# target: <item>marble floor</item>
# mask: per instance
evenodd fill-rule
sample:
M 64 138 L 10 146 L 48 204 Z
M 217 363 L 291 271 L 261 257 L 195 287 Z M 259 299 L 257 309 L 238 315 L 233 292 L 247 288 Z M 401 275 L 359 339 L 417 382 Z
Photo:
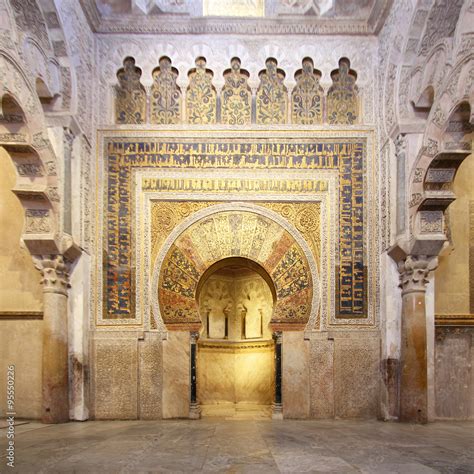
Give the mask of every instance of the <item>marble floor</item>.
M 43 473 L 99 473 L 184 472 L 259 473 L 297 472 L 376 473 L 474 473 L 474 422 L 439 422 L 423 426 L 372 421 L 294 421 L 250 420 L 208 418 L 196 421 L 118 421 L 76 422 L 60 425 L 44 425 L 34 422 L 18 424 L 15 435 L 15 469 L 6 467 L 5 442 L 6 428 L 0 428 L 1 437 L 0 472 Z

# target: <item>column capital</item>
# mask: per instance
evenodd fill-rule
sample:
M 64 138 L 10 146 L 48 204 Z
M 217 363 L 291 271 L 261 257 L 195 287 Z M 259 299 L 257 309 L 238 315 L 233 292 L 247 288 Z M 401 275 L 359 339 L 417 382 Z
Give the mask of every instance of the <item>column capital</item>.
M 68 127 L 63 127 L 64 137 L 64 144 L 66 148 L 70 151 L 72 150 L 72 147 L 75 136 L 74 132 Z
M 190 334 L 190 338 L 191 344 L 196 344 L 198 339 L 199 339 L 199 332 L 195 331 L 191 331 Z
M 399 133 L 394 140 L 395 149 L 395 153 L 397 160 L 402 159 L 400 158 L 406 154 L 407 144 L 407 139 L 406 134 L 402 133 Z
M 59 254 L 55 255 L 37 255 L 33 256 L 35 268 L 40 271 L 42 278 L 41 283 L 43 286 L 43 293 L 58 293 L 67 296 L 67 291 L 70 286 L 69 281 L 68 265 L 65 261 L 63 256 Z
M 282 342 L 282 331 L 274 331 L 272 334 L 272 338 L 274 339 L 276 344 L 281 344 Z
M 436 256 L 416 256 L 408 255 L 405 260 L 398 262 L 398 270 L 400 274 L 400 287 L 402 290 L 402 295 L 413 292 L 425 292 L 429 273 L 435 270 L 438 265 L 438 260 Z

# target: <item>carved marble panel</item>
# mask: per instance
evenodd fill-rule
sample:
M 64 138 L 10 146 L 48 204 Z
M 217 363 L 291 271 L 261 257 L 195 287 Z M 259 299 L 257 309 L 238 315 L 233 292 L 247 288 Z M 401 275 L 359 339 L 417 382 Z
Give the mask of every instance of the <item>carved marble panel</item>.
M 437 233 L 443 233 L 444 229 L 443 224 L 444 223 L 443 216 L 443 211 L 419 211 L 420 227 L 420 231 L 422 234 Z
M 24 232 L 28 234 L 36 234 L 47 233 L 52 231 L 52 223 L 50 214 L 50 210 L 36 209 L 27 209 L 25 215 L 25 228 Z

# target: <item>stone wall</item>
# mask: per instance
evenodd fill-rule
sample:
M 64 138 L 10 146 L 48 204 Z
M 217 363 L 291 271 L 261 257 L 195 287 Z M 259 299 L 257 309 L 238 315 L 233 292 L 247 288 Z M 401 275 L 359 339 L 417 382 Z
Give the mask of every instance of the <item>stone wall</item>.
M 0 357 L 1 364 L 0 386 L 6 387 L 6 366 L 15 365 L 15 410 L 19 418 L 39 418 L 41 414 L 41 369 L 42 347 L 42 290 L 40 284 L 40 274 L 34 267 L 32 259 L 27 250 L 20 242 L 24 221 L 24 210 L 18 199 L 11 191 L 15 184 L 16 174 L 10 157 L 4 149 L 0 147 L 0 220 L 2 228 L 2 236 L 0 243 Z M 0 407 L 6 407 L 6 390 L 0 390 Z
M 439 327 L 436 331 L 435 360 L 435 417 L 442 419 L 474 419 L 474 328 L 467 328 Z
M 449 246 L 439 258 L 439 266 L 435 273 L 436 288 L 435 299 L 435 309 L 436 315 L 465 315 L 474 312 L 474 291 L 470 290 L 474 282 L 474 268 L 470 261 L 474 261 L 474 191 L 472 184 L 474 177 L 474 155 L 470 155 L 461 165 L 456 176 L 453 189 L 458 199 L 448 209 L 449 229 Z
M 136 419 L 187 418 L 189 414 L 190 380 L 189 332 L 171 330 L 164 341 L 159 333 L 127 331 L 95 332 L 92 342 L 93 414 L 94 419 Z M 288 331 L 283 333 L 282 397 L 283 401 L 283 416 L 288 419 L 375 418 L 379 416 L 380 338 L 378 331 L 338 331 L 332 334 L 313 333 L 307 340 L 303 331 Z M 204 404 L 240 402 L 271 404 L 273 391 L 273 347 L 266 347 L 253 350 L 242 348 L 224 349 L 216 360 L 215 351 L 203 346 L 216 343 L 202 341 L 198 350 L 198 401 Z M 235 373 L 220 370 L 224 356 L 231 356 L 235 365 Z M 256 382 L 256 374 L 261 376 Z

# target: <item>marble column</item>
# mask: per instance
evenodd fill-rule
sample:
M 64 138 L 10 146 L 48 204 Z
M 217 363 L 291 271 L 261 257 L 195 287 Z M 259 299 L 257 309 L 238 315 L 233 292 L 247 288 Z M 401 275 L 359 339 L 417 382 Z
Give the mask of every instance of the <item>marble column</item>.
M 35 267 L 40 271 L 42 276 L 44 313 L 43 318 L 43 345 L 42 368 L 42 422 L 47 423 L 60 423 L 69 421 L 68 384 L 68 339 L 67 316 L 67 299 L 69 286 L 67 268 L 62 255 L 52 255 L 48 256 L 34 256 Z
M 197 341 L 199 336 L 199 332 L 190 332 L 190 337 L 190 400 L 189 419 L 201 419 L 201 410 L 197 398 Z
M 400 357 L 400 421 L 423 423 L 428 422 L 428 372 L 426 302 L 425 295 L 429 272 L 434 270 L 437 265 L 437 258 L 424 256 L 408 256 L 405 260 L 399 263 L 400 285 L 402 292 L 401 350 Z
M 275 341 L 275 386 L 274 401 L 272 405 L 272 419 L 283 419 L 282 392 L 282 347 L 283 337 L 281 331 L 277 331 L 273 333 L 273 338 Z

